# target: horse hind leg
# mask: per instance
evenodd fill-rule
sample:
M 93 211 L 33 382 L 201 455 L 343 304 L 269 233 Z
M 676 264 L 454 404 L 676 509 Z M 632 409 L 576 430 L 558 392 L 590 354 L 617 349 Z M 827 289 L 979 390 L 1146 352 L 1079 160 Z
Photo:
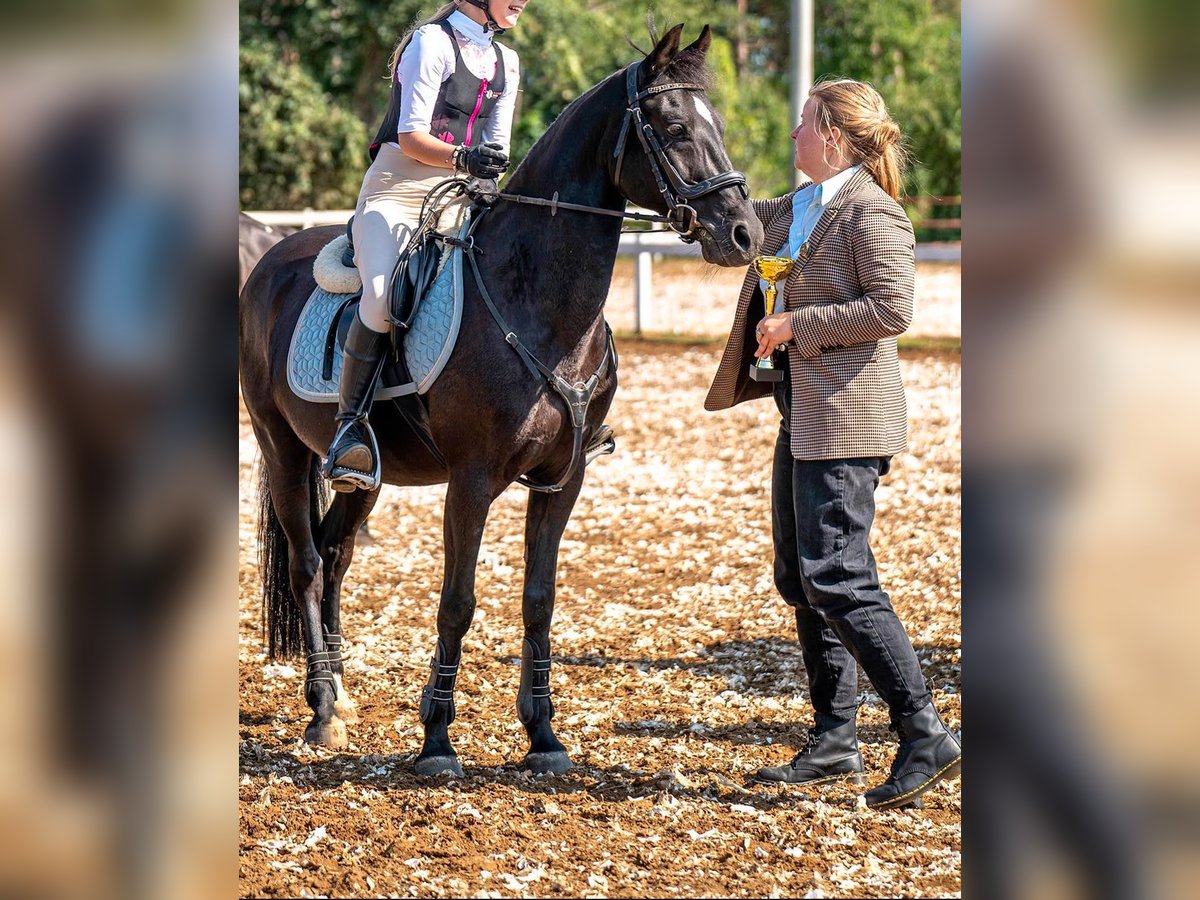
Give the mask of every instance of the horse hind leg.
M 330 653 L 325 643 L 321 617 L 321 605 L 324 582 L 322 561 L 314 540 L 320 517 L 320 476 L 315 455 L 296 440 L 273 435 L 274 440 L 259 440 L 264 449 L 264 463 L 273 519 L 268 524 L 268 536 L 273 542 L 282 543 L 277 532 L 281 530 L 286 543 L 287 569 L 287 589 L 277 584 L 273 596 L 267 598 L 270 618 L 281 619 L 284 604 L 298 604 L 303 641 L 307 654 L 305 697 L 314 715 L 304 732 L 305 742 L 342 750 L 348 743 L 347 727 L 334 711 L 337 694 Z M 290 649 L 290 640 L 284 640 L 285 649 Z
M 379 490 L 371 492 L 358 491 L 335 494 L 332 504 L 321 523 L 320 534 L 320 549 L 324 579 L 321 614 L 323 632 L 335 685 L 334 714 L 349 727 L 359 723 L 357 706 L 344 687 L 343 634 L 340 621 L 340 598 L 343 578 L 352 560 L 360 525 L 365 522 L 379 496 Z
M 518 717 L 526 730 L 531 745 L 521 767 L 536 773 L 561 773 L 570 770 L 572 764 L 564 746 L 555 736 L 551 724 L 554 712 L 550 683 L 551 656 L 549 635 L 555 600 L 555 586 L 558 551 L 562 535 L 582 485 L 582 471 L 560 493 L 531 493 L 527 510 L 525 559 L 526 567 L 523 597 L 523 615 L 525 630 L 522 650 L 521 677 L 517 703 Z
M 471 623 L 475 608 L 475 581 L 477 560 L 488 510 L 499 489 L 484 477 L 452 476 L 448 487 L 444 521 L 445 571 L 437 622 L 438 639 L 429 680 L 421 695 L 420 715 L 425 731 L 424 745 L 414 764 L 414 771 L 419 775 L 451 774 L 463 776 L 463 769 L 449 739 L 448 728 L 455 718 L 454 692 L 463 639 Z

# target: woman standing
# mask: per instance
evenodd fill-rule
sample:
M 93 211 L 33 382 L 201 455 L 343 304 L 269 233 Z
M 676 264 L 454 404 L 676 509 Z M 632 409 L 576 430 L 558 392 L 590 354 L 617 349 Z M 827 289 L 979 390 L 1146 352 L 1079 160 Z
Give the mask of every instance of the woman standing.
M 748 365 L 780 349 L 784 378 L 773 390 L 782 418 L 773 461 L 772 504 L 776 586 L 795 614 L 816 720 L 803 750 L 787 765 L 759 770 L 758 780 L 799 784 L 850 778 L 863 783 L 856 729 L 858 666 L 862 668 L 888 706 L 901 745 L 887 781 L 866 793 L 867 805 L 884 809 L 905 805 L 959 770 L 961 749 L 938 715 L 910 641 L 880 584 L 868 538 L 874 514 L 874 492 L 893 456 L 906 446 L 907 416 L 894 339 L 912 322 L 915 273 L 913 229 L 899 202 L 903 158 L 899 130 L 878 93 L 867 83 L 842 80 L 817 84 L 811 91 L 793 135 L 795 167 L 813 180 L 790 195 L 754 204 L 766 231 L 764 250 L 797 259 L 782 291 L 784 311 L 764 318 L 762 286 L 753 273 L 744 281 L 732 330 L 705 406 L 714 411 L 768 394 L 772 386 L 749 379 Z
M 485 179 L 498 178 L 506 169 L 514 107 L 519 81 L 519 62 L 516 53 L 493 38 L 516 24 L 528 0 L 454 0 L 402 38 L 390 60 L 392 87 L 388 109 L 370 151 L 373 161 L 363 180 L 352 226 L 355 260 L 364 285 L 359 311 L 347 334 L 341 375 L 337 430 L 322 470 L 337 491 L 374 490 L 379 487 L 378 452 L 367 418 L 381 361 L 387 346 L 389 280 L 398 258 L 418 224 L 421 206 L 428 190 L 454 172 Z

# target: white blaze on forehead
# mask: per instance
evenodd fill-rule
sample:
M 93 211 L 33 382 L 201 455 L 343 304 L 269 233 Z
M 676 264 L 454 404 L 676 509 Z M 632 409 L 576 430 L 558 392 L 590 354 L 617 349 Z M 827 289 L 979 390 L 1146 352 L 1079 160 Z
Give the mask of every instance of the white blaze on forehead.
M 705 101 L 697 95 L 693 95 L 693 99 L 699 115 L 707 121 L 711 125 L 716 126 L 715 120 L 712 112 Z

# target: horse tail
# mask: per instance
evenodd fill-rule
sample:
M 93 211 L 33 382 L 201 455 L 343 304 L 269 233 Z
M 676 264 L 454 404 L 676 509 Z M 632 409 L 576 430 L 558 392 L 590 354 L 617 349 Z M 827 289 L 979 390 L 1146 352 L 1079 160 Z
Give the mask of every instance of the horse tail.
M 264 641 L 267 645 L 270 660 L 299 656 L 303 648 L 302 623 L 300 608 L 291 588 L 289 566 L 289 547 L 286 535 L 273 505 L 267 466 L 261 465 L 259 496 L 260 506 L 258 538 L 260 576 L 262 584 Z M 328 489 L 320 473 L 318 457 L 313 455 L 308 475 L 311 526 L 315 534 L 328 503 Z

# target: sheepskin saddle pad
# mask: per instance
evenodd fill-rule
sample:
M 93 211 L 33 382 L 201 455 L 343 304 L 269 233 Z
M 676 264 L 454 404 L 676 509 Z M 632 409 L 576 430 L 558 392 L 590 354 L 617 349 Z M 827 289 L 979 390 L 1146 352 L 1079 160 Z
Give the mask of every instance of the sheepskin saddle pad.
M 345 334 L 357 310 L 362 281 L 351 262 L 342 258 L 348 243 L 343 234 L 322 250 L 313 266 L 317 285 L 302 311 L 291 339 L 288 361 L 288 384 L 297 397 L 314 402 L 337 402 Z M 423 394 L 432 386 L 451 355 L 459 332 L 463 304 L 461 251 L 456 248 L 442 254 L 437 274 L 417 308 L 410 329 L 403 335 L 401 364 L 390 356 L 376 389 L 375 400 L 385 400 L 414 393 Z

